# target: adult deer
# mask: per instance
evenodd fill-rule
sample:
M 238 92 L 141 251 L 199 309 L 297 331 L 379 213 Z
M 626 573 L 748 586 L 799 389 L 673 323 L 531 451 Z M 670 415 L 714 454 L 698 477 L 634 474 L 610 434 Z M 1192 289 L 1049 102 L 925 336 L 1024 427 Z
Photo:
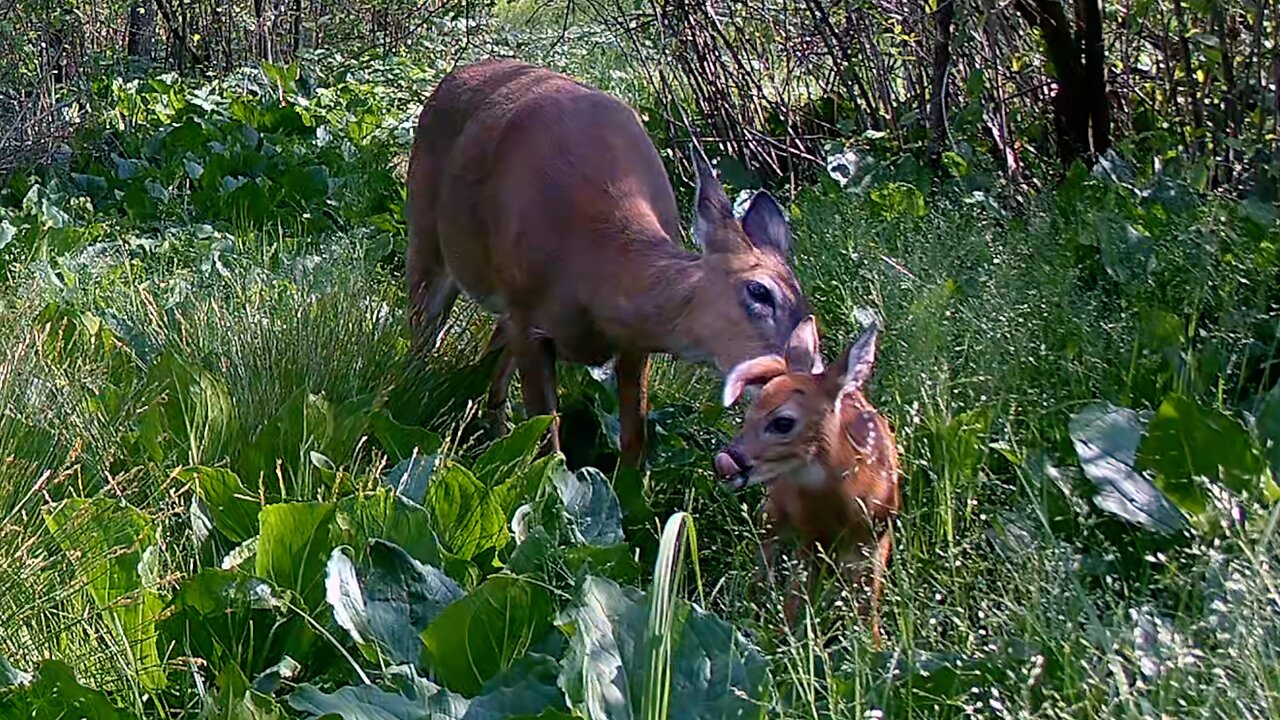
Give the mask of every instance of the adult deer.
M 869 616 L 873 641 L 879 646 L 879 597 L 892 543 L 892 520 L 900 504 L 898 452 L 891 428 L 861 392 L 874 364 L 877 333 L 873 325 L 830 366 L 824 367 L 819 351 L 816 326 L 811 316 L 797 326 L 783 355 L 768 355 L 742 363 L 729 373 L 724 386 L 723 404 L 730 407 L 748 388 L 758 391 L 739 433 L 714 459 L 715 468 L 734 489 L 757 484 L 766 484 L 765 511 L 774 529 L 801 539 L 801 559 L 808 562 L 810 592 L 819 570 L 816 559 L 820 548 L 833 558 L 846 581 L 859 592 L 858 613 Z M 787 621 L 794 622 L 800 598 L 792 578 L 785 607 Z M 776 549 L 776 537 L 765 542 L 765 557 L 771 562 Z
M 487 60 L 455 70 L 442 81 L 422 109 L 410 158 L 407 195 L 410 236 L 406 263 L 415 351 L 430 352 L 460 291 L 501 317 L 490 344 L 504 347 L 488 396 L 492 411 L 503 402 L 513 367 L 519 370 L 525 407 L 531 415 L 556 411 L 556 360 L 599 366 L 614 358 L 618 388 L 622 463 L 636 467 L 643 461 L 649 354 L 663 351 L 691 361 L 714 364 L 722 374 L 745 359 L 781 350 L 795 325 L 808 314 L 803 294 L 787 262 L 791 238 L 783 211 L 766 192 L 757 194 L 739 223 L 727 197 L 705 161 L 695 157 L 698 176 L 694 233 L 701 255 L 680 248 L 677 202 L 659 156 L 633 110 L 616 98 L 549 70 L 509 60 Z

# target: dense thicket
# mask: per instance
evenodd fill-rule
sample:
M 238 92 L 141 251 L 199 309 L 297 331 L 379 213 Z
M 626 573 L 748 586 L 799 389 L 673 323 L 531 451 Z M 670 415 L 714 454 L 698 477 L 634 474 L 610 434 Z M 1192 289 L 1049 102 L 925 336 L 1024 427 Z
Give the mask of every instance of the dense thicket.
M 715 0 L 578 0 L 513 3 L 464 0 L 115 0 L 89 4 L 60 0 L 7 0 L 0 12 L 0 36 L 7 65 L 0 69 L 0 142 L 7 164 L 47 154 L 77 116 L 76 101 L 93 81 L 107 73 L 167 70 L 215 75 L 254 60 L 282 64 L 313 50 L 331 50 L 352 58 L 371 57 L 425 47 L 452 47 L 454 62 L 483 40 L 478 28 L 496 14 L 566 33 L 589 19 L 601 42 L 614 45 L 643 84 L 654 127 L 673 141 L 695 134 L 742 162 L 739 174 L 771 182 L 811 174 L 832 155 L 830 144 L 870 136 L 916 156 L 942 174 L 959 162 L 990 167 L 1016 182 L 1033 181 L 1079 160 L 1091 162 L 1111 148 L 1139 159 L 1142 172 L 1173 162 L 1205 188 L 1225 188 L 1274 200 L 1277 131 L 1280 121 L 1280 6 L 1268 0 L 1145 0 L 1124 3 L 1107 0 Z

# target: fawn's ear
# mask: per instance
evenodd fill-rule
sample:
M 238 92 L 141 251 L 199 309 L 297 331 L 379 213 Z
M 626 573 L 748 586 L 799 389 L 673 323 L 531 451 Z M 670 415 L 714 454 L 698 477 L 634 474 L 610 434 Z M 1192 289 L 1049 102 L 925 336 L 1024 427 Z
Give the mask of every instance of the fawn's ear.
M 819 349 L 819 338 L 815 319 L 813 315 L 809 315 L 796 326 L 789 339 L 784 353 L 788 372 L 818 374 L 823 372 L 824 368 Z
M 732 406 L 747 389 L 759 388 L 778 376 L 786 374 L 787 370 L 786 360 L 776 355 L 768 355 L 742 362 L 732 369 L 726 378 L 723 391 L 723 403 L 725 407 Z
M 826 370 L 825 379 L 828 390 L 838 397 L 846 392 L 860 390 L 870 375 L 873 368 L 877 349 L 878 327 L 872 323 L 854 343 L 849 346 L 835 363 Z

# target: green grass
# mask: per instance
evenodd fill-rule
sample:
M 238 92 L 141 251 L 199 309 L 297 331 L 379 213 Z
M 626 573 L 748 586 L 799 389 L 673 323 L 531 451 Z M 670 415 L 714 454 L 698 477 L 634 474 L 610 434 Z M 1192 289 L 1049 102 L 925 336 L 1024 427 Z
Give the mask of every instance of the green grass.
M 495 505 L 501 522 L 476 536 L 457 517 L 490 518 L 429 495 L 421 499 L 441 547 L 423 541 L 408 554 L 440 567 L 468 593 L 540 610 L 516 629 L 545 632 L 557 613 L 595 611 L 578 600 L 585 572 L 647 588 L 661 521 L 686 510 L 697 528 L 698 579 L 687 573 L 683 594 L 730 623 L 757 647 L 770 672 L 767 717 L 1274 717 L 1280 710 L 1280 592 L 1274 576 L 1276 511 L 1264 483 L 1277 466 L 1280 232 L 1228 198 L 1157 200 L 1078 174 L 1043 196 L 993 195 L 995 205 L 952 187 L 907 204 L 820 185 L 792 202 L 799 275 L 819 318 L 828 357 L 873 317 L 884 326 L 871 396 L 896 429 L 903 460 L 904 501 L 885 599 L 885 647 L 875 652 L 846 595 L 812 609 L 801 628 L 784 626 L 780 590 L 756 580 L 760 491 L 735 497 L 717 485 L 709 458 L 735 427 L 708 374 L 665 359 L 653 371 L 655 445 L 640 512 L 617 485 L 631 549 L 645 549 L 641 578 L 608 547 L 577 541 L 551 484 L 527 464 L 485 464 L 504 453 L 522 457 L 527 439 L 490 452 L 475 415 L 488 375 L 479 354 L 491 319 L 462 306 L 446 343 L 425 370 L 409 369 L 404 312 L 401 165 L 406 139 L 402 123 L 434 72 L 391 61 L 330 78 L 303 111 L 271 102 L 270 93 L 214 83 L 200 98 L 222 98 L 214 110 L 196 104 L 197 89 L 167 82 L 110 89 L 108 122 L 79 148 L 70 168 L 11 179 L 0 198 L 1 257 L 9 270 L 0 300 L 0 528 L 0 656 L 26 672 L 55 657 L 115 706 L 145 717 L 178 717 L 210 706 L 222 718 L 241 702 L 284 701 L 305 680 L 315 692 L 358 687 L 358 671 L 388 683 L 384 657 L 353 641 L 326 602 L 305 603 L 314 586 L 288 584 L 314 570 L 284 551 L 259 548 L 258 566 L 289 607 L 233 607 L 224 620 L 277 628 L 271 639 L 209 627 L 236 661 L 198 655 L 200 637 L 162 648 L 164 687 L 138 651 L 175 635 L 160 615 L 134 633 L 120 619 L 151 596 L 178 615 L 239 541 L 219 525 L 204 539 L 192 500 L 212 497 L 182 466 L 216 465 L 239 473 L 240 500 L 276 508 L 277 543 L 320 522 L 327 508 L 368 501 L 386 470 L 405 459 L 394 438 L 438 439 L 449 468 L 432 482 Z M 1164 464 L 1156 481 L 1193 523 L 1184 535 L 1161 536 L 1099 510 L 1067 430 L 1073 414 L 1099 400 L 1151 412 L 1182 396 L 1245 443 L 1217 478 L 1181 477 Z M 565 369 L 562 396 L 572 466 L 613 467 L 607 429 L 613 394 L 582 369 Z M 140 512 L 139 547 L 96 539 L 127 519 L 102 508 L 103 525 L 58 524 L 49 518 L 60 500 L 123 499 Z M 674 649 L 650 648 L 678 676 L 691 662 L 682 623 L 711 634 L 719 622 L 667 601 L 676 581 L 664 570 L 655 614 Z M 616 637 L 648 633 L 646 601 L 595 584 Z M 510 511 L 524 502 L 558 551 L 506 544 Z M 248 682 L 287 655 L 303 662 L 303 676 L 248 690 Z M 436 657 L 434 679 L 455 692 L 483 680 Z M 124 595 L 93 562 L 138 554 L 116 571 L 137 577 Z M 578 657 L 555 630 L 536 649 L 567 668 Z M 753 657 L 717 647 L 705 659 L 754 673 Z M 1211 452 L 1185 418 L 1189 456 Z M 371 557 L 355 542 L 354 573 L 370 572 Z M 644 692 L 695 713 L 657 685 Z M 476 489 L 506 481 L 514 494 Z M 530 682 L 525 698 L 555 688 Z

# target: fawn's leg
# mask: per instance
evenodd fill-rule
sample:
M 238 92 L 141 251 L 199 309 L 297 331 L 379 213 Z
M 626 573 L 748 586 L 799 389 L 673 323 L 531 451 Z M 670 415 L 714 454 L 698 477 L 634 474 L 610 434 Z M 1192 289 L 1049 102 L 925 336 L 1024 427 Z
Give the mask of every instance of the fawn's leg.
M 881 646 L 880 613 L 880 601 L 882 593 L 884 577 L 888 566 L 892 547 L 892 528 L 888 528 L 878 541 L 876 551 L 872 557 L 871 578 L 869 593 L 869 613 L 873 647 L 878 650 Z

